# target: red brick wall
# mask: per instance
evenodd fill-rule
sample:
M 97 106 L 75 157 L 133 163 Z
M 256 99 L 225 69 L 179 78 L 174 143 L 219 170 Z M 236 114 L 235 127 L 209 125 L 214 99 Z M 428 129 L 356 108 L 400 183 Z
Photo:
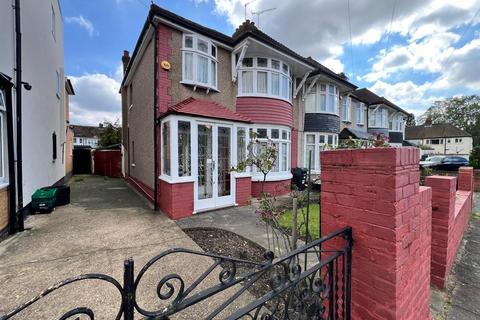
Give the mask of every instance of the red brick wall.
M 322 234 L 326 234 L 347 226 L 352 226 L 354 243 L 352 257 L 352 319 L 430 319 L 429 301 L 430 295 L 431 196 L 431 188 L 419 187 L 419 172 L 418 168 L 419 150 L 415 148 L 381 148 L 375 149 L 323 151 L 321 159 L 321 176 Z
M 291 181 L 289 178 L 288 180 L 274 181 L 266 181 L 264 187 L 264 192 L 275 196 L 279 196 L 284 195 L 289 193 L 291 189 Z M 261 193 L 261 182 L 259 181 L 253 181 L 252 184 L 252 191 L 251 195 L 254 197 L 260 197 Z
M 161 192 L 159 192 L 159 208 L 172 219 L 176 220 L 184 217 L 191 216 L 194 209 L 194 183 L 192 182 L 179 183 L 171 184 L 162 180 L 159 180 L 159 184 Z
M 296 168 L 298 165 L 298 130 L 293 129 L 291 133 L 291 168 Z
M 474 192 L 480 192 L 480 169 L 475 169 L 474 172 Z
M 432 283 L 438 287 L 444 288 L 453 264 L 459 246 L 464 234 L 472 208 L 472 191 L 473 170 L 470 168 L 460 168 L 458 179 L 458 191 L 456 190 L 457 182 L 457 177 L 435 176 L 430 176 L 426 178 L 425 184 L 432 188 L 432 246 L 431 279 Z
M 236 178 L 236 202 L 239 206 L 243 206 L 249 203 L 252 192 L 252 188 L 251 177 L 242 177 L 240 178 Z

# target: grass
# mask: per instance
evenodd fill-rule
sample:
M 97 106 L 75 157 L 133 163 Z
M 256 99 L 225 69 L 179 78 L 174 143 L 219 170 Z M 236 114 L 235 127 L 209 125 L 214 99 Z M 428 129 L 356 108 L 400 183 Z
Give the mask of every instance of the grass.
M 309 217 L 309 232 L 312 240 L 320 238 L 319 226 L 320 210 L 320 204 L 310 204 Z M 283 214 L 279 219 L 279 223 L 281 227 L 290 230 L 292 229 L 293 221 L 293 213 L 291 209 Z M 302 224 L 302 227 L 299 233 L 304 236 L 306 235 L 306 225 L 303 223 L 304 215 L 306 215 L 306 207 L 303 215 L 300 209 L 298 211 L 298 225 Z

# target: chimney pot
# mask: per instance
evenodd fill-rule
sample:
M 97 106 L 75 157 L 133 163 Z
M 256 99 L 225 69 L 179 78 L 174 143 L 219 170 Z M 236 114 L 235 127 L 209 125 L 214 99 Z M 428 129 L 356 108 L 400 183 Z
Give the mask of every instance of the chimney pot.
M 128 50 L 124 50 L 123 53 L 122 60 L 123 66 L 123 70 L 124 74 L 125 74 L 127 67 L 130 61 L 129 51 Z

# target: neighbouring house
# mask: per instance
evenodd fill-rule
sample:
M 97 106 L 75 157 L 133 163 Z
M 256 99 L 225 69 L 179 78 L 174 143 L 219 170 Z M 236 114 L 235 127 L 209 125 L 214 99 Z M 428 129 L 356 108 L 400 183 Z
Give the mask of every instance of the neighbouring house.
M 69 116 L 69 95 L 75 95 L 75 90 L 74 92 L 73 86 L 69 78 L 65 78 L 64 97 L 64 104 L 66 124 L 66 139 L 64 153 L 65 151 L 65 176 L 68 180 L 72 175 L 73 171 L 73 160 L 74 134 L 72 126 L 70 125 Z
M 71 126 L 73 130 L 73 147 L 84 147 L 97 148 L 99 145 L 99 141 L 101 133 L 103 130 L 103 124 L 99 124 L 98 127 L 93 126 L 73 125 Z
M 0 41 L 1 45 L 0 68 L 0 143 L 0 233 L 7 230 L 11 233 L 23 229 L 23 220 L 29 209 L 32 195 L 38 188 L 61 183 L 65 176 L 65 160 L 66 122 L 64 80 L 63 20 L 59 1 L 30 1 L 10 0 L 0 2 Z
M 451 124 L 444 123 L 442 124 L 432 124 L 432 118 L 428 117 L 423 125 L 407 127 L 405 131 L 407 141 L 416 145 L 422 145 L 427 147 L 423 152 L 424 154 L 447 155 L 458 155 L 466 157 L 468 159 L 473 147 L 473 140 L 470 134 Z
M 121 84 L 124 174 L 126 180 L 146 196 L 157 207 L 174 219 L 221 207 L 246 204 L 251 196 L 259 196 L 262 174 L 255 168 L 249 168 L 244 172 L 231 172 L 230 168 L 246 158 L 250 130 L 255 131 L 261 144 L 270 139 L 278 149 L 278 158 L 272 171 L 268 174 L 265 186 L 267 192 L 279 195 L 289 193 L 292 167 L 306 167 L 311 150 L 313 170 L 320 173 L 319 155 L 325 144 L 336 146 L 339 140 L 340 129 L 350 126 L 366 132 L 378 127 L 389 134 L 389 115 L 396 125 L 390 131 L 398 128 L 402 135 L 399 141 L 403 141 L 403 111 L 384 98 L 373 103 L 357 95 L 356 87 L 342 74 L 335 73 L 311 58 L 305 58 L 261 31 L 248 19 L 230 36 L 205 27 L 152 4 L 149 14 L 131 58 L 128 51 L 123 53 L 124 78 Z M 386 124 L 373 122 L 369 125 L 367 113 L 371 112 L 375 120 L 377 110 Z

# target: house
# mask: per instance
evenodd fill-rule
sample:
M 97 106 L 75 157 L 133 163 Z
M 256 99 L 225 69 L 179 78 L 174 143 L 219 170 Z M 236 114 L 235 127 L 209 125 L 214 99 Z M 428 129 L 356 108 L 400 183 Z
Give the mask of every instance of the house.
M 121 85 L 124 168 L 125 179 L 170 217 L 176 219 L 207 210 L 247 203 L 250 197 L 260 195 L 262 175 L 256 168 L 249 168 L 243 172 L 231 172 L 230 168 L 246 158 L 250 130 L 255 131 L 261 144 L 271 140 L 278 150 L 278 158 L 272 171 L 266 176 L 265 191 L 279 195 L 289 193 L 292 167 L 306 167 L 311 153 L 312 168 L 317 173 L 321 171 L 318 156 L 325 145 L 337 145 L 341 128 L 352 125 L 367 132 L 370 128 L 367 115 L 368 108 L 387 109 L 395 120 L 400 109 L 385 99 L 372 104 L 356 94 L 357 86 L 349 82 L 344 75 L 335 73 L 311 58 L 305 58 L 261 31 L 248 19 L 230 36 L 205 27 L 152 4 L 149 14 L 132 55 L 126 50 L 123 55 L 124 77 Z M 340 108 L 343 99 L 350 101 Z M 345 111 L 345 118 L 340 118 L 341 110 Z
M 66 121 L 64 83 L 63 19 L 59 1 L 16 1 L 0 1 L 0 41 L 1 45 L 0 64 L 0 94 L 1 98 L 0 109 L 0 232 L 23 230 L 23 217 L 29 211 L 32 194 L 39 188 L 61 183 L 65 176 L 65 161 Z
M 99 140 L 101 133 L 103 129 L 103 124 L 99 124 L 99 127 L 92 126 L 72 125 L 71 127 L 73 131 L 73 147 L 84 147 L 97 148 L 99 144 Z
M 439 124 L 433 124 L 432 120 L 429 116 L 423 125 L 407 127 L 405 131 L 407 141 L 416 145 L 421 145 L 426 147 L 431 150 L 424 150 L 423 154 L 448 155 L 459 155 L 468 158 L 473 148 L 473 143 L 472 136 L 468 133 L 459 128 L 447 123 Z
M 72 126 L 70 125 L 69 108 L 69 95 L 76 95 L 72 84 L 69 78 L 65 77 L 64 94 L 64 105 L 66 124 L 66 131 L 65 154 L 65 176 L 67 180 L 72 176 L 73 172 L 73 156 L 74 138 L 74 134 Z

